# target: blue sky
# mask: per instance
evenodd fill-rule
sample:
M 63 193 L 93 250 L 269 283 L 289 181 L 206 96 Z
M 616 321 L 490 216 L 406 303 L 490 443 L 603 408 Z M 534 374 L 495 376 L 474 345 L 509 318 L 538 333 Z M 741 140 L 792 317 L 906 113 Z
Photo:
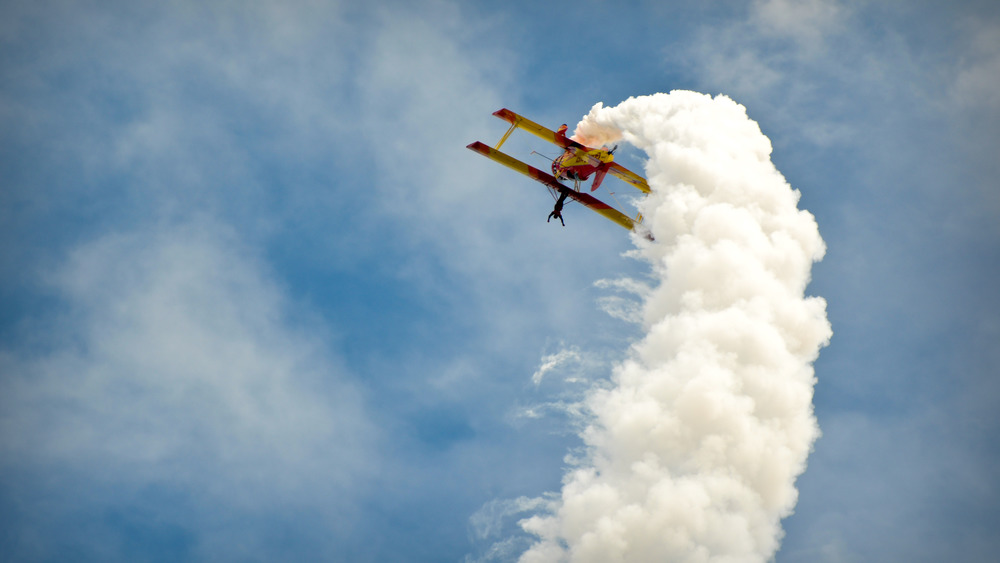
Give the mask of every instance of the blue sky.
M 9 560 L 187 560 L 484 561 L 528 546 L 513 506 L 558 490 L 567 462 L 581 445 L 573 405 L 626 355 L 640 328 L 605 312 L 609 303 L 628 304 L 629 296 L 597 281 L 648 276 L 619 227 L 580 209 L 568 209 L 566 229 L 543 222 L 552 200 L 538 186 L 465 150 L 471 140 L 494 141 L 505 129 L 490 113 L 506 106 L 544 124 L 575 123 L 596 103 L 679 89 L 727 95 L 744 105 L 774 145 L 772 159 L 816 218 L 828 249 L 808 292 L 826 298 L 834 337 L 817 362 L 816 413 L 821 429 L 776 561 L 988 560 L 997 549 L 997 342 L 1000 337 L 1000 194 L 1000 12 L 992 2 L 759 1 L 700 3 L 367 2 L 6 2 L 0 10 L 0 525 L 0 552 Z M 565 349 L 572 359 L 534 383 L 544 359 Z M 642 155 L 623 148 L 619 161 L 641 170 Z M 518 139 L 510 152 L 544 150 L 530 139 Z

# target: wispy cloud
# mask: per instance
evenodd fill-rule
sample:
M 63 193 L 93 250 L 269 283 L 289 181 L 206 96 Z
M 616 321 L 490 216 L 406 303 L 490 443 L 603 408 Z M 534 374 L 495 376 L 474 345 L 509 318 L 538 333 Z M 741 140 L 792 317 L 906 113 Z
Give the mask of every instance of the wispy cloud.
M 48 490 L 46 483 L 23 472 L 39 464 L 64 479 L 82 480 L 100 488 L 114 485 L 121 496 L 104 501 L 114 505 L 151 486 L 212 500 L 188 516 L 197 522 L 234 509 L 282 513 L 288 504 L 307 506 L 331 524 L 350 509 L 351 496 L 362 488 L 375 462 L 372 445 L 377 434 L 366 415 L 363 398 L 326 344 L 322 326 L 297 314 L 267 270 L 227 229 L 205 221 L 147 231 L 110 234 L 79 246 L 50 277 L 52 291 L 68 306 L 66 312 L 35 326 L 46 333 L 44 351 L 4 353 L 0 431 L 4 474 L 19 481 L 21 494 L 48 494 L 50 509 L 88 502 L 82 491 Z M 197 542 L 211 539 L 182 518 L 170 524 L 187 530 Z

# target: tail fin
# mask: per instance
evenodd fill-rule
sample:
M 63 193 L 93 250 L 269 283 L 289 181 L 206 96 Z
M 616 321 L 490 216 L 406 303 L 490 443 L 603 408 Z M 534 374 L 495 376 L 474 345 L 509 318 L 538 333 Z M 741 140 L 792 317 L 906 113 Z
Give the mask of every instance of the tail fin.
M 595 191 L 600 186 L 604 179 L 607 174 L 608 169 L 601 166 L 596 172 L 591 189 L 591 191 Z

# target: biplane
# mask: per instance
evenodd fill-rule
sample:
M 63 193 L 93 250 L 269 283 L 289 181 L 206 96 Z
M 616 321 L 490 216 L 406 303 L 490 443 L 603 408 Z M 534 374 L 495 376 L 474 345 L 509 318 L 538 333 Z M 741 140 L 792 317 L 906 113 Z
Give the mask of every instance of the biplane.
M 592 177 L 591 191 L 596 190 L 602 183 L 607 174 L 611 174 L 645 193 L 649 193 L 650 189 L 646 179 L 614 162 L 613 149 L 587 147 L 567 137 L 565 124 L 553 131 L 507 109 L 501 109 L 492 114 L 512 124 L 494 148 L 478 141 L 468 144 L 468 148 L 521 173 L 545 185 L 557 200 L 549 219 L 559 218 L 562 223 L 561 210 L 566 199 L 571 198 L 626 229 L 633 230 L 642 222 L 641 212 L 633 219 L 624 213 L 591 195 L 581 190 L 580 186 Z M 505 154 L 499 150 L 518 127 L 558 146 L 564 151 L 553 160 L 550 174 Z M 560 181 L 572 181 L 572 187 L 565 185 Z

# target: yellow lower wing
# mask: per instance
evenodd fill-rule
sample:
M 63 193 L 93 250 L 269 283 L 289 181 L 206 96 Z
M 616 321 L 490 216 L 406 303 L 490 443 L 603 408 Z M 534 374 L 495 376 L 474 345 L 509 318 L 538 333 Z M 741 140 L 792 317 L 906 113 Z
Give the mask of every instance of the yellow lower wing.
M 628 230 L 633 230 L 636 223 L 631 218 L 612 207 L 588 194 L 576 191 L 558 182 L 553 176 L 527 164 L 481 142 L 474 142 L 466 147 L 521 173 L 545 185 L 561 194 L 565 193 L 571 198 Z

